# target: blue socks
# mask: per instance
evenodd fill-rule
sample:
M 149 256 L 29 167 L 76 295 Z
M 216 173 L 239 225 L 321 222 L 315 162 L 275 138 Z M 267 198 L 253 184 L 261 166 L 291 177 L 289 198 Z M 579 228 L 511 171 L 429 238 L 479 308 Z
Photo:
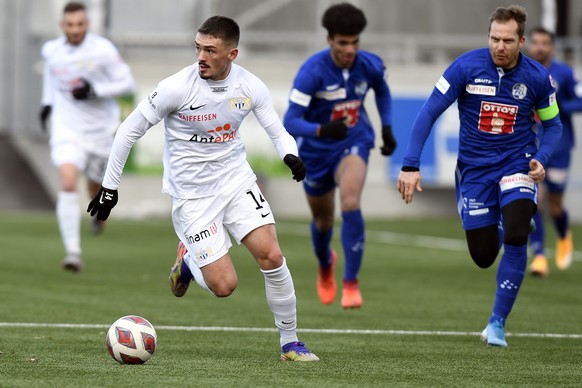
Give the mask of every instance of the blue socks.
M 312 220 L 311 225 L 311 232 L 313 248 L 315 252 L 317 258 L 321 267 L 326 268 L 331 265 L 331 251 L 330 246 L 331 240 L 333 233 L 333 228 L 330 228 L 328 231 L 324 232 L 319 231 L 315 226 L 314 222 Z
M 360 209 L 356 210 L 342 212 L 341 242 L 344 250 L 345 260 L 344 281 L 356 281 L 361 265 L 364 251 L 365 233 L 365 229 L 364 220 Z
M 516 299 L 524 277 L 527 263 L 527 245 L 519 246 L 504 244 L 504 252 L 499 265 L 496 278 L 497 280 L 497 287 L 495 301 L 490 322 L 497 320 L 503 324 L 510 312 Z
M 558 233 L 558 235 L 561 239 L 565 238 L 568 230 L 569 219 L 568 214 L 564 209 L 560 217 L 554 218 L 554 222 Z
M 535 231 L 531 232 L 529 238 L 530 236 L 530 244 L 533 251 L 535 255 L 544 254 L 544 236 L 545 232 L 544 227 L 543 218 L 539 211 L 536 211 L 532 217 L 536 225 Z

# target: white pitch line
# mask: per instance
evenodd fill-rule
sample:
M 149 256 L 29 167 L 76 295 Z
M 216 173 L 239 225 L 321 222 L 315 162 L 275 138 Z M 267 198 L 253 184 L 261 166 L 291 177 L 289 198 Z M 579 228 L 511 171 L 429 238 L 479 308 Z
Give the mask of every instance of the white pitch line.
M 438 249 L 463 252 L 468 252 L 467 244 L 465 240 L 442 237 L 409 234 L 372 230 L 366 230 L 366 241 L 374 243 L 407 246 L 414 246 L 423 248 Z M 310 231 L 304 224 L 290 223 L 277 223 L 277 231 L 282 234 L 305 237 L 310 236 Z M 582 251 L 574 251 L 573 256 L 573 260 L 582 262 Z M 554 255 L 554 249 L 546 249 L 547 254 Z
M 481 332 L 450 331 L 408 330 L 340 329 L 324 329 L 305 328 L 296 330 L 301 333 L 330 334 L 378 335 L 399 335 L 422 336 L 480 336 Z M 154 327 L 158 330 L 182 331 L 234 332 L 276 332 L 276 328 L 244 327 L 202 326 L 165 326 L 161 325 Z M 13 322 L 0 322 L 0 327 L 15 328 L 56 328 L 79 329 L 108 329 L 110 325 L 98 324 L 79 324 L 57 323 L 35 323 Z M 513 337 L 536 338 L 577 339 L 582 339 L 582 334 L 537 333 L 506 333 L 507 336 Z

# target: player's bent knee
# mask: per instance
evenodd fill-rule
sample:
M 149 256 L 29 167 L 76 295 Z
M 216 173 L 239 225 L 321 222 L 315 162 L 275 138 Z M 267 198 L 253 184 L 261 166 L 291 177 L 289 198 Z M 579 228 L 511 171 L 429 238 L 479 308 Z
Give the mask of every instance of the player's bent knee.
M 283 257 L 282 253 L 280 249 L 273 249 L 256 258 L 260 268 L 264 270 L 270 270 L 278 268 L 283 265 Z
M 495 261 L 497 256 L 498 251 L 493 254 L 492 252 L 485 254 L 481 253 L 479 254 L 475 254 L 471 253 L 471 257 L 475 264 L 479 267 L 483 269 L 489 268 Z
M 237 280 L 235 279 L 234 281 L 230 280 L 230 281 L 219 282 L 215 284 L 209 285 L 209 287 L 213 294 L 217 297 L 222 298 L 230 296 L 235 290 L 237 286 Z
M 354 192 L 355 193 L 344 193 L 341 197 L 341 207 L 342 211 L 351 211 L 359 209 L 361 205 L 360 195 Z
M 333 227 L 334 220 L 333 217 L 321 216 L 315 216 L 313 221 L 317 230 L 323 232 L 325 232 L 329 230 L 329 229 Z

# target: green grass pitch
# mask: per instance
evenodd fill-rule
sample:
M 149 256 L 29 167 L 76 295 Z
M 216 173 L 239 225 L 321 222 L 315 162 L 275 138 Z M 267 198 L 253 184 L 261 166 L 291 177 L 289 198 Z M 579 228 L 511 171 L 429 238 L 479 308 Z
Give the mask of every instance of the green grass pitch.
M 199 327 L 274 328 L 273 321 L 265 301 L 263 279 L 252 257 L 240 246 L 230 250 L 239 276 L 239 287 L 231 297 L 219 300 L 193 285 L 181 300 L 169 292 L 167 277 L 174 258 L 177 242 L 169 220 L 128 221 L 112 220 L 103 236 L 90 237 L 86 218 L 83 224 L 84 272 L 75 276 L 60 269 L 63 252 L 54 214 L 0 214 L 0 387 L 164 386 L 248 387 L 267 386 L 357 387 L 372 386 L 578 386 L 582 385 L 582 226 L 573 227 L 577 254 L 570 270 L 561 272 L 552 265 L 550 278 L 538 279 L 527 276 L 507 326 L 509 349 L 487 348 L 474 333 L 481 331 L 487 322 L 494 296 L 496 266 L 482 271 L 471 262 L 464 245 L 463 232 L 457 219 L 393 220 L 367 222 L 368 240 L 360 281 L 365 303 L 361 310 L 342 311 L 338 300 L 331 306 L 320 305 L 315 292 L 316 262 L 312 254 L 307 221 L 278 220 L 279 240 L 294 278 L 298 301 L 299 328 L 309 329 L 298 335 L 322 360 L 318 363 L 280 363 L 278 337 L 275 331 L 239 331 L 171 330 L 170 326 Z M 106 353 L 105 340 L 106 327 L 121 316 L 131 314 L 143 315 L 158 328 L 158 348 L 148 363 L 139 366 L 119 365 Z M 89 327 L 26 327 L 14 323 L 81 324 Z M 343 258 L 338 238 L 332 242 L 340 254 L 336 278 L 340 281 Z M 553 228 L 548 227 L 548 248 L 554 248 Z M 542 337 L 533 333 L 571 334 L 567 337 Z M 320 329 L 335 329 L 333 334 Z

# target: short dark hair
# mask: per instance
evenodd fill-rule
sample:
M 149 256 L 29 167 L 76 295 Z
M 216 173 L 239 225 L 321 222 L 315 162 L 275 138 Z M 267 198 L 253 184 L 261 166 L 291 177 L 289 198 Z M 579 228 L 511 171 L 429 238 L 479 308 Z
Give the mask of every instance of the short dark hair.
M 206 20 L 198 29 L 198 33 L 210 35 L 215 38 L 219 38 L 225 42 L 232 44 L 236 47 L 238 44 L 240 36 L 240 29 L 237 23 L 232 19 L 224 16 L 220 16 L 213 16 Z
M 556 35 L 540 25 L 529 30 L 528 35 L 529 39 L 530 38 L 535 34 L 543 34 L 547 35 L 550 39 L 551 43 L 555 43 L 555 41 Z
M 489 22 L 489 32 L 491 28 L 491 25 L 494 21 L 499 22 L 507 22 L 511 20 L 515 20 L 518 25 L 518 35 L 521 39 L 524 35 L 527 16 L 527 12 L 525 8 L 521 6 L 517 5 L 511 5 L 507 7 L 497 7 L 490 17 Z
M 80 11 L 86 11 L 86 5 L 80 2 L 70 2 L 65 5 L 65 6 L 63 10 L 63 14 L 65 14 Z
M 329 7 L 324 13 L 322 19 L 322 26 L 327 30 L 329 38 L 333 38 L 336 34 L 345 35 L 358 35 L 363 31 L 367 24 L 366 18 L 362 10 L 349 3 L 340 3 Z

